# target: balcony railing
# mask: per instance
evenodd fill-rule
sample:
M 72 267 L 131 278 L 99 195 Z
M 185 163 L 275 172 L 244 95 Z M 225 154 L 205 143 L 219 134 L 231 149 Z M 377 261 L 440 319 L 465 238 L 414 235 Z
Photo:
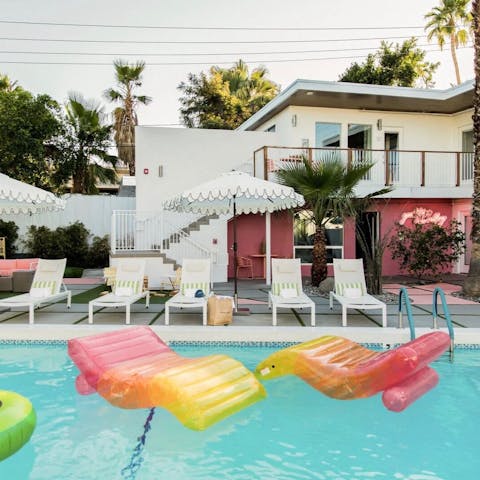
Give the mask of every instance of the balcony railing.
M 266 179 L 275 180 L 275 172 L 289 165 L 300 162 L 305 158 L 310 162 L 327 162 L 339 160 L 348 165 L 359 165 L 372 162 L 373 167 L 363 180 L 378 185 L 404 187 L 456 187 L 472 184 L 473 174 L 473 152 L 449 151 L 386 150 L 370 149 L 336 148 L 297 148 L 264 146 L 254 152 L 254 175 Z

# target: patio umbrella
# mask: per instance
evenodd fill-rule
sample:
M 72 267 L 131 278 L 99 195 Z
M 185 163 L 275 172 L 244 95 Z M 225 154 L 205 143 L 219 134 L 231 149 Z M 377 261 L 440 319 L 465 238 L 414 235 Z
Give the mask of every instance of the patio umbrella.
M 22 213 L 27 214 L 61 210 L 65 208 L 65 201 L 59 198 L 53 194 L 44 190 L 14 179 L 4 174 L 0 173 L 0 213 L 7 214 L 15 214 Z
M 237 246 L 237 233 L 236 218 L 238 214 L 261 213 L 271 213 L 275 211 L 296 207 L 304 204 L 303 196 L 299 195 L 290 187 L 257 178 L 241 171 L 231 171 L 186 191 L 164 203 L 166 209 L 207 215 L 212 214 L 233 214 L 233 240 L 234 262 L 234 300 L 236 309 L 238 309 L 237 270 L 238 259 Z

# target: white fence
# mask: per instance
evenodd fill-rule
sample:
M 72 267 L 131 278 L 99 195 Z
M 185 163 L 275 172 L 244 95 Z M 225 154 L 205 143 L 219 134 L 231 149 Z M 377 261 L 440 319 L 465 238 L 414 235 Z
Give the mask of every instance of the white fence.
M 93 236 L 102 236 L 111 234 L 111 223 L 112 215 L 114 210 L 135 210 L 135 197 L 121 197 L 110 195 L 91 195 L 67 194 L 62 197 L 66 202 L 66 207 L 63 211 L 36 214 L 32 215 L 2 215 L 1 219 L 5 221 L 13 221 L 19 228 L 19 240 L 17 240 L 17 252 L 22 253 L 24 249 L 21 239 L 25 237 L 29 227 L 33 225 L 38 226 L 45 226 L 51 229 L 55 229 L 60 226 L 66 226 L 78 221 L 84 224 Z

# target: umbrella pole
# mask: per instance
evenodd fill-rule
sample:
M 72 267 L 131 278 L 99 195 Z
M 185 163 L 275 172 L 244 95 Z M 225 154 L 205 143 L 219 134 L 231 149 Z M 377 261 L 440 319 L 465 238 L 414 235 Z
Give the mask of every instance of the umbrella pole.
M 234 262 L 234 305 L 235 311 L 237 315 L 250 315 L 250 308 L 238 308 L 238 287 L 237 274 L 238 256 L 237 233 L 237 229 L 236 202 L 236 197 L 234 194 L 233 199 L 233 240 Z
M 233 241 L 234 263 L 234 303 L 236 312 L 238 309 L 238 301 L 237 280 L 237 267 L 238 263 L 237 252 L 237 241 L 236 218 L 236 197 L 234 194 L 233 199 Z

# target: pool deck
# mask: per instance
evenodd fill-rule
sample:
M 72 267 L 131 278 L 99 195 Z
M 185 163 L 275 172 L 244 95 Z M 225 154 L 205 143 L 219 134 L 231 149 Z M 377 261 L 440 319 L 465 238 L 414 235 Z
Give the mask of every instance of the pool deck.
M 146 310 L 143 300 L 132 306 L 131 325 L 150 325 L 157 334 L 166 341 L 206 341 L 291 342 L 304 341 L 324 335 L 338 335 L 363 343 L 399 344 L 410 340 L 408 321 L 404 313 L 404 328 L 398 328 L 398 304 L 387 304 L 387 328 L 381 328 L 381 311 L 348 311 L 348 327 L 341 327 L 341 307 L 336 303 L 331 311 L 327 299 L 319 296 L 311 296 L 316 305 L 316 327 L 309 327 L 309 311 L 278 309 L 278 327 L 271 326 L 272 316 L 267 304 L 267 293 L 270 288 L 261 281 L 245 281 L 241 280 L 238 287 L 242 307 L 250 308 L 250 315 L 234 315 L 232 324 L 228 326 L 202 326 L 200 310 L 171 310 L 170 326 L 164 326 L 164 304 L 153 304 Z M 35 325 L 28 325 L 28 313 L 20 308 L 0 311 L 0 340 L 63 340 L 127 327 L 125 323 L 125 311 L 121 308 L 95 308 L 94 325 L 88 325 L 88 304 L 73 304 L 69 311 L 64 301 L 42 307 L 35 312 Z M 439 285 L 444 291 L 455 330 L 455 344 L 460 345 L 480 345 L 480 304 L 450 295 L 462 287 L 446 283 Z M 432 330 L 432 292 L 435 285 L 408 286 L 417 336 Z M 67 286 L 75 295 L 102 283 L 101 279 L 71 280 Z M 214 292 L 220 295 L 232 295 L 233 287 L 231 283 L 214 284 Z M 402 285 L 393 283 L 384 285 L 384 290 L 397 294 Z M 445 320 L 439 317 L 439 326 L 445 330 Z

